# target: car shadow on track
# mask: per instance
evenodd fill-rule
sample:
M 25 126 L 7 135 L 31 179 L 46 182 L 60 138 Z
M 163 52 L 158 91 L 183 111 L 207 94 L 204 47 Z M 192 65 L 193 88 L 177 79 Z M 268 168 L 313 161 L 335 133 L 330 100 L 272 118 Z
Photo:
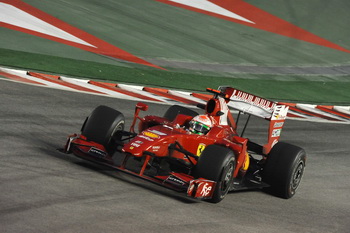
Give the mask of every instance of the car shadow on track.
M 130 175 L 124 174 L 124 173 L 109 167 L 108 167 L 81 159 L 77 158 L 72 154 L 67 154 L 63 152 L 62 146 L 57 149 L 52 149 L 57 147 L 57 145 L 53 145 L 50 143 L 46 142 L 46 147 L 41 147 L 40 150 L 45 154 L 54 158 L 66 161 L 72 164 L 77 165 L 86 169 L 92 170 L 106 176 L 111 177 L 125 183 L 134 185 L 163 196 L 168 197 L 183 203 L 188 204 L 194 204 L 199 203 L 202 201 L 192 199 L 186 196 L 186 194 L 174 191 L 149 182 Z

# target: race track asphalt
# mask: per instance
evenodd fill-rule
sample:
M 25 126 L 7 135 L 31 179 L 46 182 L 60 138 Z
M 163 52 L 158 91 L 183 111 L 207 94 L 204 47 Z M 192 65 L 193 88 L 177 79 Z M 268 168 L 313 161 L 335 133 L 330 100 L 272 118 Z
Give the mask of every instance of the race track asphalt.
M 1 232 L 86 232 L 252 232 L 313 232 L 317 233 L 350 232 L 350 187 L 349 170 L 350 164 L 349 125 L 288 121 L 282 134 L 282 140 L 304 147 L 308 155 L 307 165 L 304 178 L 296 196 L 288 200 L 281 199 L 259 191 L 250 191 L 231 193 L 219 204 L 189 200 L 174 192 L 130 176 L 82 161 L 72 156 L 61 153 L 57 149 L 62 148 L 68 134 L 79 132 L 82 123 L 87 115 L 97 106 L 103 104 L 115 108 L 124 113 L 129 124 L 133 113 L 134 102 L 80 93 L 62 91 L 0 80 L 0 120 L 0 224 Z M 258 139 L 263 139 L 261 123 L 267 122 L 254 120 L 250 126 L 250 131 L 256 130 Z M 150 104 L 149 114 L 161 114 L 168 107 L 164 105 Z

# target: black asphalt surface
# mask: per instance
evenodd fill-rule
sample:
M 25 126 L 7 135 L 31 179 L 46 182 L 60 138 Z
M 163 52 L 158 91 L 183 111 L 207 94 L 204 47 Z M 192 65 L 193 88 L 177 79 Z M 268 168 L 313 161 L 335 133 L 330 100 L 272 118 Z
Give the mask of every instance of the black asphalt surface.
M 313 232 L 317 233 L 350 232 L 350 181 L 349 177 L 350 157 L 350 125 L 318 123 L 299 121 L 287 121 L 281 139 L 305 148 L 308 155 L 307 165 L 304 178 L 296 196 L 288 200 L 281 199 L 259 191 L 250 191 L 231 193 L 219 204 L 190 200 L 172 191 L 121 173 L 96 166 L 69 155 L 61 153 L 57 149 L 62 148 L 68 134 L 78 132 L 85 118 L 97 106 L 103 104 L 115 108 L 124 113 L 130 125 L 135 102 L 80 93 L 62 91 L 0 80 L 0 120 L 0 233 L 13 232 L 85 232 L 207 232 Z M 249 132 L 256 131 L 257 140 L 264 140 L 262 123 L 266 121 L 253 120 Z M 149 114 L 163 114 L 167 105 L 150 104 Z

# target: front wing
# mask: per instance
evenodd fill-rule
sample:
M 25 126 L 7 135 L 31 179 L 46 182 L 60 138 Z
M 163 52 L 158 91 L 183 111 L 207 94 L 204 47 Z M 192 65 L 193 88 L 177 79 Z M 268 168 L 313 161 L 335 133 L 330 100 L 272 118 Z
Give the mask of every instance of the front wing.
M 74 134 L 74 135 L 69 136 L 66 144 L 64 150 L 65 153 L 72 153 L 78 157 L 89 161 L 95 163 L 110 167 L 117 170 L 140 178 L 154 183 L 179 192 L 186 192 L 187 196 L 197 199 L 211 199 L 217 182 L 201 178 L 197 179 L 184 173 L 179 173 L 171 172 L 166 175 L 161 175 L 149 176 L 146 172 L 149 166 L 149 162 L 152 157 L 150 154 L 145 154 L 145 158 L 141 168 L 139 171 L 134 171 L 126 168 L 126 162 L 133 155 L 129 154 L 126 154 L 122 162 L 118 164 L 114 162 L 113 158 L 102 145 L 94 142 L 88 141 L 81 135 Z

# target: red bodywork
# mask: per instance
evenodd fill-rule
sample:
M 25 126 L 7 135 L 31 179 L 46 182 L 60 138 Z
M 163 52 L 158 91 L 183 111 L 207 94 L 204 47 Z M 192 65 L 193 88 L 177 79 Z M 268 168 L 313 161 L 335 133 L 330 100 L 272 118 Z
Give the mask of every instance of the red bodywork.
M 236 130 L 237 126 L 228 106 L 229 101 L 239 99 L 237 107 L 240 112 L 247 105 L 241 106 L 239 104 L 248 104 L 250 111 L 252 106 L 263 110 L 263 112 L 271 117 L 265 119 L 270 121 L 268 143 L 262 147 L 263 154 L 267 154 L 278 140 L 282 129 L 286 113 L 285 108 L 281 109 L 285 112 L 278 117 L 275 103 L 261 98 L 256 97 L 244 92 L 239 91 L 233 88 L 226 87 L 224 91 L 220 91 L 209 89 L 210 92 L 214 93 L 214 97 L 208 101 L 205 107 L 205 114 L 211 117 L 214 125 L 207 135 L 199 135 L 190 133 L 187 126 L 189 122 L 193 117 L 180 114 L 171 122 L 165 118 L 157 116 L 151 116 L 139 117 L 139 112 L 148 110 L 148 105 L 141 103 L 137 103 L 133 120 L 129 132 L 135 135 L 122 145 L 115 145 L 124 156 L 122 162 L 116 163 L 113 158 L 113 154 L 109 154 L 107 149 L 103 145 L 87 140 L 85 136 L 76 134 L 69 136 L 65 149 L 66 153 L 71 152 L 77 156 L 91 161 L 112 167 L 121 171 L 125 172 L 179 191 L 186 191 L 188 196 L 201 199 L 210 199 L 217 182 L 200 178 L 195 178 L 183 172 L 171 172 L 165 175 L 151 175 L 147 173 L 151 162 L 156 158 L 172 158 L 180 161 L 184 164 L 190 166 L 195 166 L 197 159 L 203 150 L 209 145 L 216 144 L 231 149 L 235 155 L 236 165 L 232 176 L 236 178 L 244 175 L 249 166 L 248 139 L 238 136 Z M 125 167 L 128 161 L 131 157 L 136 158 L 143 162 L 141 168 L 137 171 Z M 256 111 L 247 113 L 259 116 L 264 117 L 261 112 Z M 136 134 L 134 129 L 138 119 L 138 133 Z

